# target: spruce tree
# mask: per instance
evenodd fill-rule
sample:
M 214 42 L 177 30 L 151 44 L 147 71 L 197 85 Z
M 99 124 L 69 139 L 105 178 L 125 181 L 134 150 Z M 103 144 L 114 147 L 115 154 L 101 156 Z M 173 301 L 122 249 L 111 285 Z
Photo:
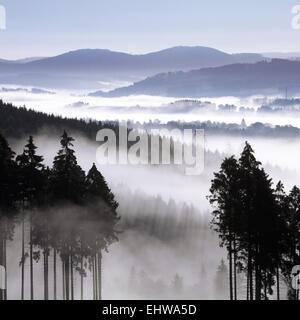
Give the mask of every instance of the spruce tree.
M 110 244 L 118 240 L 115 229 L 115 225 L 119 219 L 116 212 L 118 205 L 113 194 L 107 184 L 102 174 L 96 168 L 94 163 L 92 167 L 89 171 L 86 178 L 86 196 L 87 216 L 85 219 L 85 226 L 82 233 L 82 241 L 85 246 L 91 247 L 90 260 L 93 264 L 94 276 L 94 298 L 100 300 L 102 297 L 102 251 L 107 249 Z
M 33 277 L 33 259 L 34 255 L 33 248 L 33 232 L 34 220 L 37 207 L 41 204 L 43 197 L 43 192 L 45 184 L 45 178 L 43 161 L 43 157 L 36 154 L 37 147 L 34 144 L 32 135 L 30 136 L 22 154 L 16 157 L 16 161 L 18 165 L 19 173 L 19 181 L 21 185 L 22 191 L 20 194 L 22 195 L 23 210 L 26 208 L 29 212 L 29 243 L 30 273 L 30 299 L 34 300 Z M 24 216 L 22 216 L 22 257 L 21 261 L 22 265 L 22 276 L 24 273 L 24 264 L 25 260 L 24 245 Z M 24 278 L 22 281 L 22 288 L 23 284 Z
M 56 202 L 56 204 L 82 205 L 85 194 L 85 173 L 78 164 L 75 152 L 72 148 L 74 139 L 71 137 L 64 131 L 60 141 L 61 147 L 57 155 L 54 159 L 50 184 L 51 184 L 51 193 L 53 197 L 52 201 Z M 65 283 L 64 285 L 65 291 L 65 296 L 67 300 L 74 298 L 73 271 L 74 263 L 78 260 L 75 256 L 78 246 L 79 246 L 77 234 L 78 223 L 78 213 L 74 211 L 72 216 L 68 216 L 68 210 L 64 210 L 62 213 L 66 217 L 59 217 L 64 221 L 68 221 L 68 225 L 64 225 L 65 229 L 60 226 L 60 221 L 57 221 L 57 224 L 54 223 L 54 228 L 59 231 L 60 254 L 62 259 Z
M 17 191 L 16 186 L 17 184 L 15 179 L 16 175 L 16 166 L 13 160 L 15 155 L 9 146 L 7 141 L 0 133 L 0 203 L 0 265 L 3 266 L 5 273 L 5 278 L 4 289 L 0 289 L 0 300 L 7 300 L 7 273 L 6 244 L 7 240 L 12 240 L 13 236 L 14 224 L 14 217 L 16 210 Z
M 209 198 L 211 204 L 215 205 L 215 209 L 213 212 L 214 217 L 212 223 L 215 229 L 219 234 L 221 242 L 221 245 L 226 247 L 228 251 L 229 263 L 229 281 L 230 299 L 232 300 L 237 298 L 237 285 L 236 280 L 237 260 L 237 252 L 239 229 L 241 225 L 240 216 L 241 207 L 239 190 L 239 166 L 237 160 L 233 157 L 225 159 L 222 163 L 220 172 L 215 173 L 210 190 L 211 194 Z

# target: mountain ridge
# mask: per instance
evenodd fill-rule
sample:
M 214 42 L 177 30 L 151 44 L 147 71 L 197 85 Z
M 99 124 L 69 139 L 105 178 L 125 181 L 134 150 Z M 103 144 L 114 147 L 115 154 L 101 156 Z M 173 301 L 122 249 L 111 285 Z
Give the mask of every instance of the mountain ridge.
M 31 61 L 26 61 L 22 63 L 15 61 L 0 61 L 0 83 L 9 84 L 41 86 L 51 88 L 61 87 L 65 88 L 98 89 L 98 81 L 112 81 L 117 80 L 134 82 L 159 73 L 173 71 L 187 71 L 207 67 L 213 67 L 240 62 L 256 62 L 266 59 L 262 56 L 257 54 L 231 54 L 212 48 L 200 46 L 188 47 L 190 46 L 179 46 L 144 54 L 133 54 L 108 50 L 109 49 L 82 49 L 70 51 L 53 57 L 48 57 Z
M 242 96 L 256 94 L 277 94 L 286 87 L 293 88 L 294 91 L 300 91 L 300 86 L 297 87 L 296 83 L 300 83 L 300 62 L 280 59 L 273 59 L 270 61 L 263 61 L 251 64 L 240 63 L 214 67 L 205 68 L 183 72 L 175 72 L 161 73 L 138 82 L 130 86 L 120 88 L 107 92 L 97 91 L 89 94 L 91 96 L 112 97 L 116 97 L 132 95 L 149 95 L 173 97 L 190 98 L 212 97 L 223 96 Z

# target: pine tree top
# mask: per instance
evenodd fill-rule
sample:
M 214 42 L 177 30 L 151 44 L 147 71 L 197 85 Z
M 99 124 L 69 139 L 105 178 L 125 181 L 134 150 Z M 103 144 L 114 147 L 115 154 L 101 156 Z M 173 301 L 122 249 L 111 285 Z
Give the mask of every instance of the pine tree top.
M 89 171 L 86 178 L 86 186 L 88 197 L 89 198 L 90 197 L 94 198 L 101 197 L 109 206 L 115 210 L 118 206 L 117 202 L 115 201 L 114 196 L 107 184 L 107 182 L 94 163 L 92 167 Z

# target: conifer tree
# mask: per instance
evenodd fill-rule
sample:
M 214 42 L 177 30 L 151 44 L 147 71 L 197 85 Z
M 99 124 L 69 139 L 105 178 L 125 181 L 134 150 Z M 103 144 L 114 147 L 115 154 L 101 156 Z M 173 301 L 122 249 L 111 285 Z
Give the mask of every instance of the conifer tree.
M 92 167 L 89 171 L 86 178 L 86 200 L 88 211 L 88 215 L 86 219 L 87 223 L 83 233 L 83 241 L 91 250 L 91 261 L 93 261 L 94 279 L 95 286 L 94 290 L 95 294 L 94 293 L 95 299 L 101 300 L 102 296 L 102 251 L 107 249 L 110 244 L 118 240 L 115 229 L 115 225 L 119 219 L 116 212 L 118 205 L 102 174 L 96 168 L 94 163 Z M 89 237 L 84 236 L 88 233 Z
M 285 239 L 285 248 L 286 248 L 283 261 L 283 271 L 288 287 L 288 295 L 289 299 L 294 300 L 299 300 L 299 291 L 292 288 L 291 283 L 291 271 L 293 266 L 300 264 L 300 189 L 296 186 L 294 186 L 288 195 L 288 208 L 287 213 L 285 217 L 287 225 L 287 233 Z
M 43 157 L 36 154 L 37 147 L 34 144 L 32 135 L 30 136 L 22 154 L 17 156 L 16 160 L 19 170 L 19 179 L 22 189 L 22 196 L 23 210 L 26 208 L 29 212 L 29 243 L 30 251 L 29 255 L 30 259 L 30 299 L 34 300 L 33 265 L 34 256 L 33 247 L 33 228 L 36 209 L 41 204 L 43 197 L 43 191 L 45 182 L 45 178 L 43 161 Z M 22 218 L 22 256 L 22 274 L 23 274 L 25 258 L 24 255 L 24 215 Z
M 236 273 L 237 263 L 237 251 L 240 222 L 240 209 L 241 211 L 239 188 L 239 166 L 237 160 L 233 157 L 225 159 L 221 165 L 221 171 L 215 174 L 210 190 L 211 195 L 209 198 L 211 204 L 216 205 L 215 209 L 213 212 L 214 217 L 212 223 L 215 229 L 219 234 L 221 242 L 221 246 L 226 246 L 228 251 L 229 263 L 229 277 L 230 299 L 233 300 L 237 295 Z
M 71 137 L 64 131 L 60 141 L 61 147 L 57 155 L 54 159 L 51 180 L 51 188 L 54 201 L 58 204 L 66 204 L 66 203 L 79 205 L 83 203 L 85 191 L 85 173 L 78 164 L 76 159 L 75 152 L 72 148 L 74 139 Z M 67 218 L 65 217 L 62 221 L 69 220 L 67 225 L 63 226 L 68 230 L 61 230 L 60 226 L 57 226 L 61 236 L 59 249 L 63 264 L 65 284 L 65 295 L 67 300 L 74 298 L 73 282 L 74 253 L 78 244 L 76 236 L 77 214 L 75 211 L 72 216 Z
M 12 240 L 13 236 L 14 226 L 14 215 L 16 211 L 16 199 L 17 193 L 15 176 L 16 178 L 16 167 L 14 161 L 14 153 L 9 146 L 5 138 L 0 134 L 0 203 L 0 265 L 4 267 L 5 277 L 4 289 L 0 289 L 0 300 L 7 300 L 7 269 L 6 246 L 7 240 Z
M 280 217 L 280 211 L 276 199 L 275 192 L 272 188 L 272 181 L 261 166 L 254 156 L 254 152 L 249 143 L 246 142 L 244 149 L 238 162 L 232 157 L 225 159 L 221 165 L 221 171 L 215 174 L 210 191 L 212 195 L 209 197 L 211 204 L 216 204 L 216 208 L 213 213 L 214 217 L 212 222 L 219 234 L 221 239 L 221 245 L 226 245 L 229 255 L 230 299 L 237 298 L 237 293 L 236 291 L 237 285 L 236 281 L 237 261 L 240 269 L 247 269 L 247 299 L 254 300 L 254 287 L 255 289 L 255 297 L 258 301 L 263 297 L 267 299 L 268 294 L 272 294 L 272 287 L 274 283 L 274 277 L 276 273 L 280 258 L 280 238 L 283 221 Z

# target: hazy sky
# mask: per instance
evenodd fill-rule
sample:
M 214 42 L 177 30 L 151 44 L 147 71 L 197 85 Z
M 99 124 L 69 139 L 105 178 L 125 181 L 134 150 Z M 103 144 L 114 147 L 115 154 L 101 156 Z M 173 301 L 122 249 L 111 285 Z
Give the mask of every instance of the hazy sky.
M 300 4 L 300 0 L 193 0 L 58 0 L 0 0 L 0 5 L 5 6 L 7 14 L 7 29 L 0 32 L 0 57 L 13 59 L 28 56 L 47 56 L 81 48 L 105 48 L 133 53 L 140 53 L 152 51 L 178 45 L 197 45 L 210 46 L 229 52 L 300 51 L 300 30 L 292 30 L 291 25 L 292 14 L 291 10 L 294 5 Z

